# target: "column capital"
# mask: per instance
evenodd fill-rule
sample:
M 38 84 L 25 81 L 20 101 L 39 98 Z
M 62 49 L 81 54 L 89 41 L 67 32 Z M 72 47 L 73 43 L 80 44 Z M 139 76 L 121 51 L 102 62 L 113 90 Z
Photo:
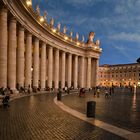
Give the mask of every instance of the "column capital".
M 23 25 L 19 26 L 19 30 L 22 31 L 24 31 L 25 30 L 23 26 L 21 26 Z
M 91 59 L 91 57 L 86 57 L 89 59 Z
M 84 56 L 80 56 L 78 57 L 85 58 L 85 56 Z
M 62 51 L 62 54 L 66 54 L 66 52 L 64 51 Z
M 61 50 L 58 49 L 56 49 L 54 50 L 59 52 Z
M 32 37 L 32 34 L 29 32 L 27 32 L 27 37 Z
M 39 40 L 36 36 L 34 39 L 34 42 L 39 42 Z
M 74 57 L 78 57 L 78 55 L 74 55 Z
M 0 11 L 4 12 L 8 12 L 7 7 L 3 6 L 0 10 Z
M 13 16 L 11 17 L 10 18 L 10 22 L 12 22 L 16 23 L 17 21 L 15 17 Z
M 48 46 L 49 49 L 53 49 L 53 46 L 49 45 Z
M 68 56 L 72 56 L 72 54 L 70 53 L 68 53 Z
M 41 41 L 41 46 L 42 46 L 46 47 L 46 43 L 43 41 Z

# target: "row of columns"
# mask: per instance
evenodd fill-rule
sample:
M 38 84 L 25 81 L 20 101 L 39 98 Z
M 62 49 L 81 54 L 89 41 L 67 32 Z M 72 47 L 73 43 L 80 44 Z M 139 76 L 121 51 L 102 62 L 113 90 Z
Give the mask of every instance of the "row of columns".
M 17 22 L 15 18 L 11 18 L 9 22 L 9 27 L 7 23 L 8 21 L 7 10 L 3 8 L 0 11 L 0 31 L 1 29 L 0 36 L 0 87 L 9 87 L 15 91 L 17 82 L 21 86 L 30 87 L 28 86 L 38 87 L 39 83 L 42 90 L 46 87 L 46 79 L 47 81 L 47 86 L 52 88 L 52 81 L 54 81 L 54 85 L 57 90 L 59 87 L 59 81 L 61 81 L 61 87 L 64 88 L 65 86 L 65 81 L 67 81 L 68 87 L 71 87 L 73 81 L 74 88 L 80 87 L 85 87 L 89 88 L 96 85 L 97 79 L 96 79 L 98 64 L 98 60 L 90 57 L 84 58 L 86 57 L 69 54 L 66 54 L 66 52 L 61 52 L 61 58 L 60 55 L 60 50 L 54 48 L 39 40 L 38 38 L 33 36 L 32 34 L 28 32 L 25 35 L 25 29 L 21 26 L 17 29 Z M 60 60 L 61 62 L 61 72 L 60 69 Z M 87 64 L 84 62 L 87 61 Z M 33 42 L 32 44 L 32 40 L 34 40 Z

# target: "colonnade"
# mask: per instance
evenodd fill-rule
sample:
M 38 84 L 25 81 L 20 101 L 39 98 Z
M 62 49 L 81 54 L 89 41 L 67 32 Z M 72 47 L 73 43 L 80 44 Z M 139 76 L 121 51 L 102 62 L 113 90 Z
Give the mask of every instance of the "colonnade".
M 0 10 L 0 87 L 9 87 L 13 90 L 16 90 L 17 83 L 19 86 L 26 87 L 30 86 L 31 87 L 40 87 L 43 91 L 47 87 L 51 88 L 53 87 L 57 89 L 60 87 L 63 88 L 66 86 L 70 87 L 73 86 L 74 88 L 81 87 L 85 87 L 90 88 L 96 86 L 97 82 L 98 59 L 90 57 L 92 56 L 81 55 L 74 53 L 75 54 L 56 48 L 58 47 L 51 46 L 47 41 L 43 41 L 31 33 L 20 24 L 14 17 L 8 16 L 8 11 L 5 7 Z

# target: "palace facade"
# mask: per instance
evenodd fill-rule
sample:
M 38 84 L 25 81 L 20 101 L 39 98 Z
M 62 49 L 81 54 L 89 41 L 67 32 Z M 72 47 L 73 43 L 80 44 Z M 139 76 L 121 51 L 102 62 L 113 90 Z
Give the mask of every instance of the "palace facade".
M 90 32 L 87 43 L 86 44 L 83 36 L 80 42 L 78 32 L 74 38 L 72 30 L 68 36 L 67 32 L 67 28 L 63 26 L 63 30 L 61 33 L 61 25 L 59 22 L 56 28 L 54 25 L 54 18 L 47 19 L 47 12 L 44 12 L 44 15 L 40 15 L 40 9 L 38 4 L 35 11 L 32 6 L 32 0 L 1 0 L 0 3 L 0 87 L 9 87 L 13 90 L 16 90 L 17 83 L 21 87 L 40 87 L 43 91 L 46 87 L 58 89 L 60 87 L 62 88 L 66 86 L 70 87 L 73 86 L 74 88 L 81 87 L 85 87 L 90 88 L 97 85 L 97 74 L 100 55 L 102 51 L 100 47 L 100 41 L 93 42 L 94 36 L 94 32 Z
M 98 85 L 103 86 L 113 86 L 111 85 L 118 86 L 140 86 L 140 63 L 133 63 L 131 64 L 126 64 L 110 65 L 102 65 L 99 67 L 98 78 Z

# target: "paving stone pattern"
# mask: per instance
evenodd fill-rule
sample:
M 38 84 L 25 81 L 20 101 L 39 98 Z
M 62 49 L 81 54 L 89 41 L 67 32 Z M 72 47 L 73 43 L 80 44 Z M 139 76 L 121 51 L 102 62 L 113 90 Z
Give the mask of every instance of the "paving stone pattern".
M 111 98 L 106 99 L 104 94 L 100 94 L 100 97 L 98 98 L 93 96 L 93 93 L 87 93 L 85 98 L 80 98 L 79 99 L 78 94 L 72 94 L 68 96 L 63 97 L 63 102 L 70 107 L 78 111 L 86 114 L 86 109 L 88 100 L 89 101 L 95 101 L 96 103 L 96 119 L 98 119 L 100 120 L 108 123 L 134 132 L 140 132 L 140 93 L 134 94 L 135 93 L 123 92 L 124 91 L 120 92 L 120 90 L 118 93 L 112 94 Z
M 74 117 L 67 113 L 63 111 L 57 106 L 54 104 L 53 99 L 56 96 L 53 94 L 46 94 L 42 95 L 39 95 L 21 98 L 22 99 L 17 99 L 11 102 L 10 103 L 10 108 L 4 109 L 1 105 L 0 110 L 0 140 L 122 140 L 125 139 L 115 135 L 101 129 L 85 122 L 79 119 Z

